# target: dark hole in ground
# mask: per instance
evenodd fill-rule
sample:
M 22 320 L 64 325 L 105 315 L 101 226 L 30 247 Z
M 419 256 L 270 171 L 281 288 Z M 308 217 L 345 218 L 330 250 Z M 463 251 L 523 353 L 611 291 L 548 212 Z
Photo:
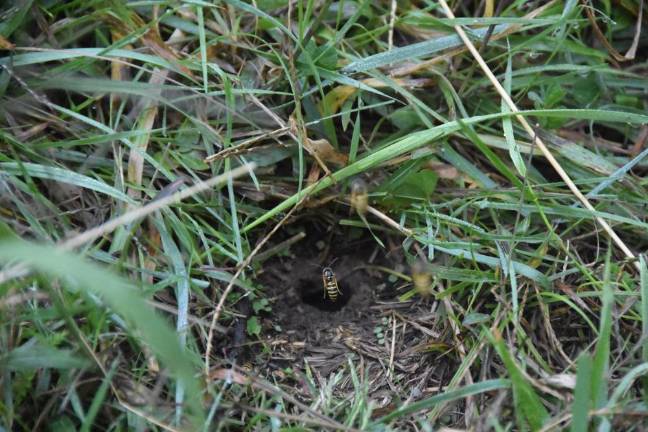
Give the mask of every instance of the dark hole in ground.
M 441 343 L 445 352 L 451 343 L 446 343 L 445 333 L 421 333 L 419 323 L 401 327 L 395 332 L 388 319 L 397 312 L 407 321 L 420 320 L 427 327 L 434 328 L 438 315 L 427 305 L 418 306 L 412 302 L 399 302 L 396 297 L 408 288 L 399 280 L 391 280 L 380 268 L 394 269 L 399 272 L 406 272 L 403 255 L 399 247 L 400 237 L 393 240 L 386 235 L 381 236 L 387 247 L 380 247 L 367 230 L 338 224 L 336 218 L 320 209 L 321 214 L 303 216 L 286 227 L 274 241 L 278 242 L 302 232 L 305 236 L 284 253 L 264 262 L 257 277 L 258 282 L 263 285 L 264 296 L 270 300 L 272 311 L 264 321 L 264 327 L 270 330 L 266 340 L 272 342 L 271 356 L 261 351 L 259 345 L 249 345 L 248 358 L 265 358 L 265 363 L 257 363 L 258 367 L 267 373 L 278 368 L 289 368 L 294 371 L 308 368 L 322 378 L 352 362 L 360 361 L 370 377 L 383 376 L 392 349 L 387 337 L 397 341 L 393 352 L 398 353 L 393 362 L 395 370 L 408 374 L 421 370 L 420 365 L 438 357 L 438 353 L 428 353 L 426 346 Z M 335 303 L 324 297 L 323 268 L 328 266 L 334 271 L 341 291 Z M 430 366 L 421 386 L 429 379 L 435 379 L 438 384 L 452 361 L 445 358 L 435 366 Z M 339 212 L 333 214 L 342 218 L 348 216 Z
M 307 338 L 311 335 L 325 329 L 330 330 L 340 325 L 355 322 L 365 322 L 376 295 L 375 290 L 379 283 L 364 271 L 356 269 L 364 263 L 361 258 L 351 255 L 341 255 L 334 269 L 337 276 L 341 294 L 334 303 L 328 297 L 324 300 L 324 289 L 320 268 L 309 267 L 307 259 L 299 258 L 284 264 L 281 273 L 296 275 L 281 281 L 276 280 L 268 286 L 269 290 L 277 299 L 273 307 L 278 323 L 286 332 Z M 301 269 L 298 276 L 296 269 Z
M 355 323 L 363 326 L 371 326 L 375 302 L 385 294 L 385 276 L 375 271 L 367 271 L 367 265 L 385 265 L 384 252 L 365 230 L 338 226 L 334 219 L 308 215 L 290 227 L 290 231 L 303 231 L 307 237 L 290 248 L 290 253 L 266 262 L 260 279 L 264 285 L 268 297 L 273 299 L 274 321 L 287 335 L 312 342 L 322 340 L 323 332 L 331 332 L 339 326 L 347 326 Z M 328 296 L 324 298 L 323 270 L 325 266 L 331 267 L 336 276 L 341 293 L 334 303 Z
M 332 301 L 327 295 L 325 298 L 324 291 L 323 282 L 321 278 L 317 279 L 305 279 L 300 282 L 298 289 L 302 301 L 306 304 L 313 306 L 322 311 L 326 311 L 333 312 L 338 311 L 348 304 L 353 294 L 353 292 L 343 280 L 338 280 L 338 286 L 340 293 L 335 301 Z

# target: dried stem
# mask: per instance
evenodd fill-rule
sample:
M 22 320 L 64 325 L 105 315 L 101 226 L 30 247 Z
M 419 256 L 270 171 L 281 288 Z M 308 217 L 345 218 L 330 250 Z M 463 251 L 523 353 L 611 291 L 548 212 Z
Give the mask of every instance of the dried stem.
M 516 114 L 515 117 L 535 143 L 549 162 L 572 192 L 587 209 L 593 212 L 597 212 L 593 206 L 577 187 L 566 172 L 552 154 L 542 140 L 538 137 L 533 128 L 522 115 Z M 469 39 L 463 29 L 458 24 L 453 27 L 457 33 L 482 69 L 489 80 L 513 113 L 520 112 L 516 105 L 507 92 L 499 82 L 474 45 Z M 633 260 L 635 266 L 639 271 L 640 267 L 633 253 L 620 238 L 608 223 L 604 219 L 599 216 L 594 215 L 595 219 L 627 257 Z M 445 0 L 438 0 L 444 10 L 448 18 L 454 19 L 455 17 Z

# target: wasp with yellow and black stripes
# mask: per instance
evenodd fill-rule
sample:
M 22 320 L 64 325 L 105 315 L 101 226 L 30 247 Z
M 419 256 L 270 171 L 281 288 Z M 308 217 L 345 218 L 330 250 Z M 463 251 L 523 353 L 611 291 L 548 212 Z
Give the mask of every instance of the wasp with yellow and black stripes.
M 327 296 L 333 302 L 337 301 L 338 294 L 343 295 L 339 288 L 336 276 L 332 269 L 329 267 L 325 267 L 322 272 L 322 276 L 324 291 L 324 300 Z

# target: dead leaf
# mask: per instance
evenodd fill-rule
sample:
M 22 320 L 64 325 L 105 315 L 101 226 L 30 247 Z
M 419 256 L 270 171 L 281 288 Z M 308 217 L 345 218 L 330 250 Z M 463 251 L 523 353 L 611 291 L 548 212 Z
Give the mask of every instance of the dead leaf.
M 2 36 L 0 34 L 0 49 L 7 50 L 11 50 L 15 48 L 15 45 L 8 40 Z
M 212 380 L 224 380 L 230 382 L 234 382 L 240 385 L 247 385 L 251 384 L 251 379 L 240 373 L 232 369 L 220 368 L 210 373 L 209 378 Z
M 588 0 L 582 0 L 583 5 L 595 35 L 597 38 L 605 47 L 614 60 L 622 62 L 625 61 L 634 60 L 640 37 L 641 31 L 642 12 L 643 6 L 643 0 L 641 0 L 639 5 L 633 41 L 625 55 L 621 54 L 614 48 L 598 25 L 596 18 L 593 11 L 594 9 Z
M 313 164 L 308 174 L 306 182 L 308 186 L 309 186 L 315 183 L 319 178 L 321 173 L 321 169 L 319 165 L 315 164 Z
M 305 147 L 307 151 L 315 156 L 315 155 L 325 162 L 330 162 L 339 165 L 346 165 L 348 161 L 348 156 L 339 152 L 325 139 L 314 140 L 308 139 L 307 140 Z
M 427 165 L 430 169 L 436 173 L 440 179 L 453 180 L 457 179 L 460 175 L 458 170 L 454 166 L 447 164 L 437 162 L 429 161 Z
M 541 378 L 541 382 L 552 387 L 557 388 L 571 389 L 571 390 L 575 389 L 576 385 L 576 376 L 572 374 L 555 374 L 542 379 Z
M 171 63 L 179 70 L 193 78 L 193 73 L 185 66 L 179 63 L 179 55 L 168 45 L 164 42 L 155 26 L 150 26 L 137 14 L 131 11 L 127 23 L 112 14 L 108 13 L 101 14 L 100 18 L 110 26 L 111 30 L 123 34 L 131 34 L 136 32 L 143 28 L 148 27 L 148 30 L 141 36 L 140 40 L 153 52 Z
M 324 106 L 328 109 L 327 114 L 333 114 L 337 113 L 346 100 L 354 94 L 359 89 L 355 86 L 343 85 L 334 88 L 326 94 L 320 105 L 320 112 L 324 112 Z M 436 80 L 428 78 L 398 78 L 392 80 L 399 86 L 409 89 L 427 87 L 435 84 Z M 363 84 L 373 88 L 386 88 L 390 86 L 387 82 L 373 78 L 369 78 L 362 81 Z

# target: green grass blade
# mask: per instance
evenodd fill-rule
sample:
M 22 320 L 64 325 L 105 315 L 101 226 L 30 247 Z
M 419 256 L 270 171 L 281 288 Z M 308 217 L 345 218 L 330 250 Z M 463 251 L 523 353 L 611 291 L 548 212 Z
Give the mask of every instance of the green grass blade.
M 208 83 L 207 60 L 207 56 L 206 41 L 204 19 L 203 12 L 203 8 L 199 6 L 196 7 L 198 20 L 199 38 L 201 59 L 200 59 L 202 71 L 203 79 L 203 89 L 205 93 L 208 93 Z
M 572 403 L 572 420 L 570 432 L 587 432 L 589 420 L 589 413 L 591 405 L 591 385 L 592 359 L 589 354 L 583 353 L 577 363 L 577 370 L 576 385 L 574 393 L 574 399 Z
M 165 222 L 158 214 L 155 218 L 155 224 L 159 232 L 165 254 L 171 262 L 175 277 L 177 277 L 176 289 L 177 309 L 176 330 L 180 343 L 181 349 L 186 349 L 187 341 L 189 305 L 189 293 L 190 287 L 188 273 L 184 262 L 184 258 L 175 242 L 167 229 Z M 182 414 L 185 391 L 185 387 L 183 382 L 177 382 L 175 398 L 176 408 L 176 422 L 179 423 Z
M 121 278 L 72 254 L 62 252 L 55 248 L 22 241 L 14 240 L 0 243 L 0 260 L 6 262 L 10 260 L 18 260 L 37 270 L 64 280 L 72 280 L 76 289 L 84 290 L 100 297 L 137 332 L 138 337 L 146 343 L 175 377 L 185 383 L 193 421 L 195 425 L 201 424 L 204 417 L 200 387 L 194 375 L 193 360 L 181 347 L 176 336 L 165 321 L 149 306 L 136 288 Z
M 449 35 L 423 42 L 411 44 L 403 47 L 395 48 L 389 51 L 377 54 L 361 59 L 354 61 L 342 69 L 345 72 L 363 72 L 368 70 L 375 69 L 392 64 L 411 61 L 413 59 L 418 59 L 443 50 L 457 47 L 464 44 L 457 35 Z M 511 26 L 507 24 L 502 24 L 495 27 L 493 34 L 495 35 L 504 31 Z M 474 31 L 475 36 L 482 39 L 488 30 L 487 28 L 483 28 Z
M 403 407 L 397 409 L 375 421 L 373 425 L 382 423 L 386 423 L 395 419 L 427 409 L 431 408 L 438 404 L 448 402 L 491 391 L 496 390 L 506 389 L 510 387 L 510 381 L 505 379 L 492 379 L 483 381 L 430 397 Z
M 539 430 L 550 416 L 532 387 L 527 381 L 515 360 L 505 344 L 501 336 L 491 336 L 491 341 L 497 352 L 504 364 L 509 374 L 513 391 L 516 415 L 524 419 L 528 424 L 532 430 Z
M 619 180 L 624 177 L 627 173 L 644 159 L 648 156 L 648 147 L 632 159 L 616 170 L 607 177 L 587 194 L 587 197 L 595 196 L 606 189 Z
M 25 66 L 63 60 L 83 58 L 87 57 L 100 59 L 123 58 L 139 61 L 167 69 L 175 70 L 174 66 L 170 63 L 157 56 L 140 53 L 136 51 L 121 49 L 113 49 L 106 52 L 104 48 L 76 48 L 72 49 L 61 49 L 14 55 L 0 58 L 0 65 L 5 66 Z
M 594 408 L 601 408 L 606 404 L 608 387 L 607 387 L 610 352 L 610 342 L 612 326 L 612 306 L 614 302 L 614 297 L 612 289 L 610 276 L 611 268 L 610 258 L 612 249 L 609 247 L 606 260 L 603 285 L 601 295 L 601 307 L 599 327 L 599 336 L 597 341 L 593 358 L 592 374 L 591 378 L 593 405 Z
M 96 391 L 91 404 L 83 420 L 80 430 L 82 432 L 88 432 L 94 429 L 94 422 L 107 396 L 111 381 L 117 369 L 118 364 L 116 361 L 102 381 L 102 383 Z
M 643 363 L 629 370 L 615 387 L 611 395 L 607 404 L 607 409 L 613 410 L 616 404 L 620 401 L 624 394 L 628 392 L 632 387 L 637 378 L 648 373 L 648 363 Z
M 419 148 L 456 132 L 460 129 L 460 124 L 456 120 L 429 129 L 413 133 L 384 148 L 380 149 L 341 169 L 317 183 L 303 189 L 301 193 L 312 194 L 317 193 L 346 178 L 368 170 L 383 162 Z M 576 109 L 578 110 L 560 109 L 556 110 L 543 110 L 521 111 L 517 114 L 565 118 L 576 118 L 592 120 L 602 120 L 613 122 L 644 124 L 648 123 L 648 116 L 638 114 L 615 111 Z M 249 224 L 243 227 L 242 232 L 246 232 L 296 204 L 301 196 L 300 192 L 290 197 Z M 512 113 L 500 113 L 478 116 L 461 120 L 465 124 L 474 124 L 503 117 Z
M 504 136 L 508 145 L 509 154 L 514 165 L 518 172 L 522 177 L 526 177 L 526 166 L 522 157 L 515 139 L 511 117 L 503 117 L 502 122 Z M 511 94 L 512 70 L 512 61 L 510 53 L 507 60 L 507 65 L 505 75 L 504 86 L 508 94 Z M 501 110 L 506 113 L 511 111 L 504 100 L 501 100 Z
M 356 121 L 355 119 L 352 135 L 349 152 L 349 163 L 355 162 L 357 155 L 359 145 L 361 129 L 361 111 L 358 111 L 356 115 Z M 359 107 L 361 106 L 361 99 L 358 99 Z
M 91 178 L 73 171 L 61 168 L 26 162 L 0 162 L 0 170 L 10 174 L 18 176 L 25 173 L 32 177 L 51 180 L 78 186 L 82 188 L 95 191 L 112 197 L 120 201 L 128 203 L 134 203 L 134 201 L 124 193 L 96 179 Z
M 640 262 L 640 289 L 641 301 L 642 337 L 643 342 L 642 347 L 642 362 L 648 362 L 648 267 L 646 263 L 646 258 L 643 254 L 639 256 Z M 643 378 L 643 393 L 644 403 L 648 405 L 648 377 Z

